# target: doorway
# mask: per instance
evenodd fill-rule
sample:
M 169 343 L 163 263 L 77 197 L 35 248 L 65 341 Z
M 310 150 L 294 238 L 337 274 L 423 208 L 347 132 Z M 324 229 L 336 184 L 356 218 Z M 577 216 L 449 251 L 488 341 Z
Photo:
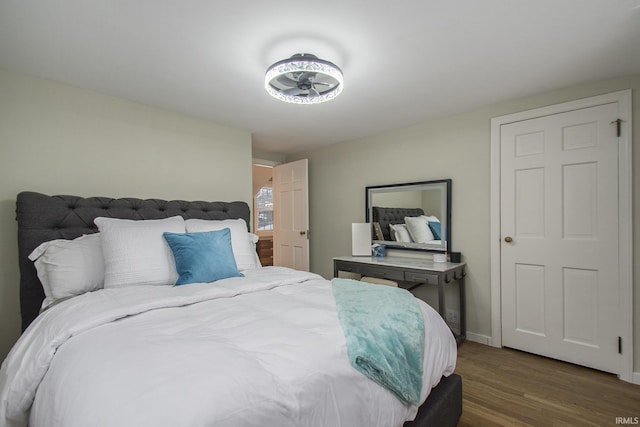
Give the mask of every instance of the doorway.
M 281 164 L 273 162 L 254 161 L 252 166 L 253 180 L 253 199 L 254 211 L 252 228 L 259 237 L 256 247 L 262 266 L 282 266 L 304 271 L 309 271 L 309 248 L 310 244 L 309 225 L 308 190 L 308 159 L 302 159 L 293 162 Z
M 273 215 L 274 211 L 273 194 L 273 165 L 258 163 L 253 163 L 252 167 L 253 197 L 253 223 L 251 228 L 259 238 L 256 248 L 262 266 L 273 266 Z

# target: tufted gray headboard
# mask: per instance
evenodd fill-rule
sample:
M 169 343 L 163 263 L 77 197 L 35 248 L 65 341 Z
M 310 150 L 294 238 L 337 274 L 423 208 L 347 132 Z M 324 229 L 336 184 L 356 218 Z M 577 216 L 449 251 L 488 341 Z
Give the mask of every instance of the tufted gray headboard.
M 389 225 L 392 224 L 400 224 L 404 223 L 404 217 L 416 217 L 425 214 L 422 208 L 396 208 L 378 207 L 374 206 L 372 209 L 372 223 L 378 222 L 386 241 L 392 241 Z
M 98 232 L 93 222 L 96 217 L 109 217 L 127 219 L 157 219 L 179 215 L 185 218 L 216 220 L 241 218 L 250 225 L 250 207 L 244 202 L 167 201 L 156 199 L 149 199 L 92 197 L 88 198 L 64 195 L 50 196 L 33 192 L 20 192 L 17 197 L 18 242 L 20 278 L 20 302 L 23 331 L 37 317 L 44 297 L 44 292 L 33 263 L 28 259 L 29 254 L 41 243 L 55 239 L 73 239 L 82 235 Z

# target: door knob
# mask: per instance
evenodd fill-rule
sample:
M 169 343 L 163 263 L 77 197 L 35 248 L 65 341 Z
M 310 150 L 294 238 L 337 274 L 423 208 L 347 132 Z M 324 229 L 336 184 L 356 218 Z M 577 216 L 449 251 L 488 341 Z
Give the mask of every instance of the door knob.
M 508 236 L 504 238 L 504 241 L 508 243 L 509 243 L 513 241 L 512 237 Z

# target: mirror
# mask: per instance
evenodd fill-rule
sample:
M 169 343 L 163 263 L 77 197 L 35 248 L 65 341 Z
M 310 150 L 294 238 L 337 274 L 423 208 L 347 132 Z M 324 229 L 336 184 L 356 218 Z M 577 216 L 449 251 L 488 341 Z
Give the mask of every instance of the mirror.
M 409 183 L 373 186 L 366 187 L 366 221 L 372 224 L 373 243 L 383 244 L 389 248 L 395 248 L 441 252 L 451 252 L 451 179 Z M 412 218 L 405 221 L 407 217 Z

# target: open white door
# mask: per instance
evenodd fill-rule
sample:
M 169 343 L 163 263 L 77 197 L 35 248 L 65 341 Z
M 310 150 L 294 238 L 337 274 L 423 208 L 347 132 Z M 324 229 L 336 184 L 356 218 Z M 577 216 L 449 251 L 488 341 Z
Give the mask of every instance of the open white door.
M 303 271 L 309 271 L 309 248 L 308 185 L 308 159 L 303 159 L 297 161 L 275 166 L 273 171 L 274 223 L 274 265 L 288 267 Z

